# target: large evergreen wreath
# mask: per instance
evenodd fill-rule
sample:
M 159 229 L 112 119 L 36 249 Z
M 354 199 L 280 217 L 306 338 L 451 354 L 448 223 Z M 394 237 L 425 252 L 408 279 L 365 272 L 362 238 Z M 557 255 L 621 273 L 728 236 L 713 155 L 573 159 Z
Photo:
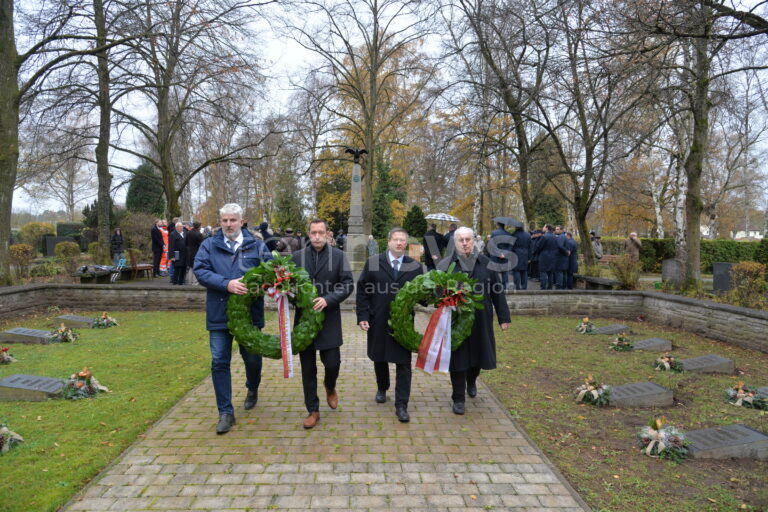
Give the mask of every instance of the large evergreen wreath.
M 273 251 L 273 259 L 252 268 L 244 275 L 243 280 L 249 291 L 244 295 L 230 295 L 227 306 L 228 328 L 237 342 L 249 352 L 273 359 L 280 359 L 282 356 L 279 335 L 264 333 L 252 324 L 250 307 L 253 300 L 266 294 L 268 289 L 273 288 L 287 295 L 291 304 L 302 312 L 300 322 L 292 329 L 292 352 L 296 354 L 306 349 L 321 329 L 324 317 L 324 312 L 313 310 L 313 301 L 317 296 L 316 289 L 307 271 L 295 265 L 289 256 L 283 256 Z
M 390 307 L 389 325 L 393 332 L 394 338 L 404 347 L 414 352 L 418 351 L 423 336 L 414 329 L 412 313 L 417 302 L 437 307 L 444 305 L 456 306 L 452 315 L 451 330 L 451 349 L 455 351 L 470 334 L 475 316 L 475 310 L 484 308 L 482 295 L 474 293 L 473 287 L 477 280 L 468 277 L 464 272 L 453 272 L 455 264 L 451 264 L 447 272 L 435 269 L 408 282 L 400 289 Z

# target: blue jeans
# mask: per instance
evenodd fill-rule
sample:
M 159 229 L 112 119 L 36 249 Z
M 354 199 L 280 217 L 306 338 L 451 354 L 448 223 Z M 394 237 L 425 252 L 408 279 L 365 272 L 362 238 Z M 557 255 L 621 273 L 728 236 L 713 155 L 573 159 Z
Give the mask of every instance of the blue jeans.
M 120 260 L 121 259 L 123 258 L 123 252 L 118 252 L 113 254 L 113 266 L 117 267 Z
M 232 393 L 230 364 L 232 355 L 233 335 L 226 330 L 210 330 L 209 335 L 209 341 L 212 358 L 211 367 L 211 373 L 219 414 L 234 414 L 234 409 L 231 401 Z M 246 387 L 252 391 L 257 391 L 261 380 L 262 359 L 260 355 L 252 354 L 240 346 L 239 350 L 245 364 L 246 376 Z
M 556 275 L 554 271 L 540 271 L 540 290 L 548 290 L 553 288 L 555 284 L 555 275 Z
M 513 270 L 513 276 L 515 288 L 517 290 L 527 290 L 527 281 L 528 279 L 527 270 Z

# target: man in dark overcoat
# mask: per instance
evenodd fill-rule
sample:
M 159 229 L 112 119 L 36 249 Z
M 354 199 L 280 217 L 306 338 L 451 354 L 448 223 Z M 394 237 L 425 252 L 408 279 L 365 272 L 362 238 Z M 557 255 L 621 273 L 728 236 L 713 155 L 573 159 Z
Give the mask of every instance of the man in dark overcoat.
M 547 224 L 543 228 L 544 233 L 540 238 L 536 248 L 539 264 L 540 288 L 544 290 L 554 289 L 555 279 L 559 247 L 557 238 L 551 225 Z
M 513 234 L 515 241 L 512 250 L 517 258 L 517 263 L 512 269 L 514 284 L 516 290 L 527 290 L 527 281 L 528 265 L 530 257 L 531 235 L 521 227 L 517 227 Z
M 530 262 L 528 276 L 530 279 L 538 281 L 539 279 L 539 259 L 538 246 L 543 233 L 541 229 L 536 229 L 531 232 L 531 242 L 529 254 L 530 256 Z
M 476 281 L 474 292 L 483 296 L 484 309 L 475 311 L 475 320 L 470 334 L 458 349 L 451 353 L 450 372 L 452 387 L 453 413 L 465 414 L 465 391 L 471 397 L 475 397 L 477 393 L 476 381 L 482 369 L 488 370 L 496 368 L 496 349 L 494 331 L 492 322 L 494 308 L 502 331 L 509 329 L 510 313 L 505 294 L 497 273 L 489 268 L 490 259 L 474 250 L 474 231 L 467 227 L 460 227 L 454 234 L 455 251 L 453 256 L 444 259 L 438 265 L 438 269 L 446 271 L 451 263 L 455 262 L 454 271 L 463 271 Z
M 555 271 L 555 289 L 565 289 L 568 269 L 570 265 L 569 254 L 567 240 L 565 233 L 561 226 L 556 226 L 555 232 L 558 248 Z
M 160 265 L 164 248 L 164 242 L 160 226 L 163 220 L 157 219 L 154 225 L 151 229 L 151 244 L 153 255 L 153 277 L 160 277 Z
M 496 271 L 499 272 L 501 282 L 506 291 L 508 281 L 508 274 L 513 268 L 510 257 L 513 248 L 514 240 L 511 233 L 506 230 L 504 223 L 497 223 L 496 228 L 491 233 L 488 251 L 491 256 L 491 261 L 496 264 Z
M 578 243 L 575 241 L 571 232 L 566 232 L 566 247 L 569 252 L 569 265 L 566 274 L 565 289 L 574 289 L 574 274 L 578 272 Z
M 442 260 L 441 252 L 443 248 L 443 235 L 436 231 L 436 224 L 431 224 L 429 230 L 424 233 L 424 237 L 423 239 L 425 263 L 428 271 L 436 269 L 436 264 L 441 258 Z
M 354 282 L 348 261 L 344 252 L 328 245 L 328 226 L 326 220 L 315 219 L 310 223 L 309 230 L 310 245 L 292 255 L 293 262 L 307 270 L 317 290 L 318 296 L 314 301 L 313 309 L 325 312 L 323 327 L 309 347 L 300 353 L 304 397 L 308 414 L 303 423 L 304 428 L 313 428 L 319 420 L 319 399 L 317 393 L 317 366 L 316 357 L 318 351 L 325 370 L 324 384 L 326 389 L 327 403 L 332 410 L 338 407 L 338 395 L 336 391 L 336 383 L 341 365 L 340 348 L 343 342 L 342 335 L 340 304 L 354 291 Z M 300 309 L 296 314 L 296 323 L 300 322 L 301 314 Z
M 169 234 L 169 258 L 173 267 L 173 273 L 171 277 L 171 284 L 178 285 L 183 285 L 185 280 L 187 265 L 187 234 L 184 230 L 184 225 L 180 221 L 175 224 L 175 229 Z
M 395 340 L 388 325 L 391 303 L 403 285 L 423 273 L 422 265 L 405 254 L 408 234 L 403 228 L 393 228 L 388 234 L 388 251 L 368 259 L 357 282 L 356 301 L 357 324 L 367 333 L 367 355 L 373 361 L 377 384 L 376 403 L 386 402 L 386 392 L 390 386 L 389 362 L 396 364 L 395 412 L 400 422 L 409 422 L 409 415 L 407 410 L 410 394 L 412 373 L 411 362 L 411 352 Z
M 201 230 L 201 223 L 198 221 L 193 221 L 193 228 L 187 231 L 186 237 L 187 237 L 186 243 L 187 251 L 187 264 L 188 268 L 193 268 L 196 255 L 205 238 Z M 193 271 L 190 275 L 190 284 L 199 284 Z

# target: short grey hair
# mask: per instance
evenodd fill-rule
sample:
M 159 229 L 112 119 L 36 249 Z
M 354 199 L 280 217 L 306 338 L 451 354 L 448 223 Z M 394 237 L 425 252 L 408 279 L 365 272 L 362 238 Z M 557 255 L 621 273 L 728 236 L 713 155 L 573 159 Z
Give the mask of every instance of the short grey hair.
M 454 231 L 454 236 L 453 234 L 454 242 L 460 234 L 460 233 L 464 232 L 468 232 L 473 239 L 474 239 L 475 234 L 473 229 L 469 227 L 465 226 L 461 226 Z
M 228 203 L 221 207 L 219 211 L 219 215 L 232 214 L 236 214 L 241 220 L 243 217 L 243 209 L 238 204 L 234 203 Z

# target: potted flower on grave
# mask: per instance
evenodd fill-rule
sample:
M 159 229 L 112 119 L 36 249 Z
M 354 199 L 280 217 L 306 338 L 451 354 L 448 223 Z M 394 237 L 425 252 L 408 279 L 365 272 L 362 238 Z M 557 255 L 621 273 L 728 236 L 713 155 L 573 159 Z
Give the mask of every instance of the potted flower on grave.
M 610 388 L 608 385 L 600 383 L 590 374 L 588 374 L 585 383 L 575 389 L 574 392 L 576 398 L 576 402 L 582 402 L 600 407 L 608 406 L 610 398 Z
M 61 323 L 59 328 L 51 333 L 50 342 L 55 343 L 66 343 L 73 342 L 79 338 L 79 334 Z
M 0 364 L 9 364 L 17 361 L 10 353 L 8 347 L 3 347 L 1 348 L 0 349 Z
M 654 369 L 657 371 L 671 371 L 679 373 L 683 371 L 683 365 L 673 357 L 668 354 L 670 353 L 665 353 L 662 357 L 658 358 L 654 364 Z
M 64 386 L 62 396 L 63 398 L 75 400 L 93 397 L 101 392 L 109 392 L 109 389 L 99 383 L 92 373 L 89 368 L 85 367 L 79 372 L 71 375 L 69 379 Z
M 588 317 L 583 317 L 581 322 L 577 328 L 577 332 L 584 334 L 592 334 L 595 330 L 594 325 L 590 322 Z
M 671 425 L 665 426 L 666 422 L 666 417 L 662 416 L 662 418 L 655 418 L 650 421 L 648 425 L 641 427 L 638 431 L 637 435 L 638 445 L 644 454 L 650 456 L 664 459 L 679 463 L 689 455 L 688 442 L 685 438 L 684 434 L 675 427 Z
M 745 386 L 743 381 L 739 381 L 735 386 L 726 390 L 726 401 L 731 404 L 736 406 L 740 406 L 762 410 L 768 410 L 768 396 L 759 393 L 752 388 Z
M 23 442 L 23 438 L 19 435 L 11 430 L 4 424 L 0 423 L 0 455 L 4 454 L 19 443 Z
M 92 326 L 94 328 L 107 328 L 119 325 L 115 319 L 107 314 L 107 312 L 103 312 L 101 316 L 96 318 Z
M 615 339 L 610 346 L 613 350 L 618 351 L 631 351 L 633 348 L 633 344 L 627 334 L 628 333 L 620 333 Z

